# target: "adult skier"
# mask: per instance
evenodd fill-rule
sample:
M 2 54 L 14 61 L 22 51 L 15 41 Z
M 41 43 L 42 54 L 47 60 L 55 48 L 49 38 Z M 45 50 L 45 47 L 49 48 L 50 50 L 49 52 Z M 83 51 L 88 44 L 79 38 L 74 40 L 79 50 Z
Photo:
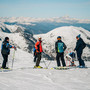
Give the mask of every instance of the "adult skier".
M 3 60 L 2 67 L 0 68 L 4 69 L 8 69 L 8 67 L 6 67 L 6 65 L 8 61 L 8 56 L 10 53 L 10 48 L 14 48 L 16 51 L 16 47 L 9 44 L 9 37 L 5 37 L 5 39 L 2 43 L 1 49 L 1 53 L 3 57 Z
M 39 37 L 38 40 L 35 45 L 36 53 L 37 57 L 36 64 L 34 67 L 35 68 L 41 68 L 43 67 L 39 66 L 41 58 L 41 53 L 43 52 L 42 47 L 42 43 L 41 45 L 42 41 L 41 39 L 43 38 Z
M 58 36 L 57 38 L 57 42 L 55 44 L 56 55 L 57 53 L 56 57 L 57 65 L 59 68 L 61 66 L 59 58 L 61 58 L 62 63 L 63 67 L 67 65 L 66 64 L 64 58 L 64 52 L 67 47 L 66 46 L 64 43 L 63 41 L 62 43 L 61 36 Z
M 79 66 L 77 67 L 85 68 L 85 64 L 83 59 L 82 61 L 81 55 L 82 57 L 83 50 L 86 46 L 86 45 L 82 38 L 81 37 L 80 33 L 77 37 L 76 35 L 77 43 L 76 41 L 76 46 L 74 50 L 75 51 L 76 49 L 77 57 L 79 62 Z

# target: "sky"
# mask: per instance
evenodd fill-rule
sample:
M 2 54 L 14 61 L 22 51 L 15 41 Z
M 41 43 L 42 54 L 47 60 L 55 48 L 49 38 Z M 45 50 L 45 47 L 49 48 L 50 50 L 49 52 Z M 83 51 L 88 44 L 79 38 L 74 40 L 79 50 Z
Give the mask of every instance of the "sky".
M 68 16 L 80 19 L 90 19 L 90 0 L 0 0 L 0 17 L 22 17 L 20 16 L 29 17 L 42 18 L 46 18 L 57 17 Z

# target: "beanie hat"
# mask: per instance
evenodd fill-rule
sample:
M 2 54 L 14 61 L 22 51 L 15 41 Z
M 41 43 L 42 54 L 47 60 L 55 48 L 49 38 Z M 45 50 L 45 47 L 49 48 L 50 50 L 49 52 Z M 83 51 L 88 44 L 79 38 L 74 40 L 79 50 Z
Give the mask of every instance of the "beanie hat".
M 7 41 L 9 38 L 10 37 L 5 37 L 5 41 Z
M 81 37 L 81 34 L 80 34 L 75 37 L 79 38 Z
M 58 36 L 57 39 L 62 37 L 60 36 Z

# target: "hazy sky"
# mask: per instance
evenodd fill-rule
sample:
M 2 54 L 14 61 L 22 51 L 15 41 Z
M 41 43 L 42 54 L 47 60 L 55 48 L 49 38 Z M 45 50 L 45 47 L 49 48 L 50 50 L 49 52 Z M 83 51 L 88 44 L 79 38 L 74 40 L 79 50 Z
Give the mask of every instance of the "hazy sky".
M 28 17 L 38 17 L 42 18 L 55 17 L 67 16 L 83 19 L 90 19 L 90 0 L 0 0 L 0 17 L 13 17 L 11 16 L 17 17 L 21 16 Z

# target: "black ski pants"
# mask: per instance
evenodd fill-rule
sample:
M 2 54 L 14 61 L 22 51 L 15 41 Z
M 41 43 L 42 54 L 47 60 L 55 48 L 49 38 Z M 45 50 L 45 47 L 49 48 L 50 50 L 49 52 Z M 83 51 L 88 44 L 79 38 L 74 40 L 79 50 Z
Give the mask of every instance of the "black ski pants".
M 61 58 L 62 65 L 65 66 L 66 66 L 64 58 L 64 53 L 57 53 L 56 58 L 58 68 L 60 66 L 61 66 L 59 58 L 60 60 Z
M 37 55 L 35 51 L 34 54 L 34 62 L 36 62 Z
M 41 53 L 39 53 L 35 54 L 37 55 L 36 66 L 39 66 L 41 59 Z
M 5 68 L 8 61 L 8 55 L 4 54 L 2 54 L 3 58 L 2 68 Z
M 84 60 L 82 60 L 81 55 L 82 57 L 82 52 L 77 52 L 77 56 L 79 63 L 80 66 L 85 66 Z

